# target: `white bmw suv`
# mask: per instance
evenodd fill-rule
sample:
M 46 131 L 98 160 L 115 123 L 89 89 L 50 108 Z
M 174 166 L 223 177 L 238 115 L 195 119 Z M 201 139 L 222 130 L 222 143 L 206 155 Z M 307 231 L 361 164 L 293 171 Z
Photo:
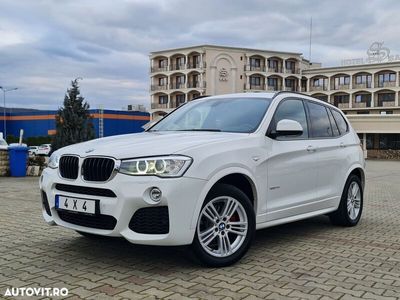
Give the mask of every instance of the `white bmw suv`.
M 75 230 L 84 235 L 120 236 L 133 243 L 152 245 L 191 245 L 200 260 L 208 266 L 226 266 L 239 260 L 248 249 L 256 230 L 319 215 L 328 215 L 334 224 L 353 226 L 359 222 L 363 210 L 364 160 L 359 139 L 342 112 L 335 107 L 313 98 L 295 93 L 281 92 L 277 93 L 248 93 L 207 97 L 186 103 L 149 128 L 146 132 L 103 138 L 63 148 L 53 153 L 40 181 L 44 219 L 50 224 L 55 224 Z

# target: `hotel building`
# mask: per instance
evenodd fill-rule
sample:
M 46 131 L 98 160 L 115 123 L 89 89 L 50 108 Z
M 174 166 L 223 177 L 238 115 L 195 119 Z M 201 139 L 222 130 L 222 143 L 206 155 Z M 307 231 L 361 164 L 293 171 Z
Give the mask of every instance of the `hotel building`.
M 400 108 L 399 104 L 400 82 L 400 61 L 392 62 L 332 67 L 323 67 L 319 64 L 311 63 L 303 58 L 301 53 L 283 52 L 254 49 L 202 45 L 191 47 L 152 52 L 150 56 L 151 68 L 150 72 L 151 112 L 153 118 L 162 116 L 184 103 L 200 96 L 231 93 L 273 91 L 290 91 L 301 92 L 330 103 L 343 110 L 362 140 L 366 156 L 373 158 L 400 158 Z

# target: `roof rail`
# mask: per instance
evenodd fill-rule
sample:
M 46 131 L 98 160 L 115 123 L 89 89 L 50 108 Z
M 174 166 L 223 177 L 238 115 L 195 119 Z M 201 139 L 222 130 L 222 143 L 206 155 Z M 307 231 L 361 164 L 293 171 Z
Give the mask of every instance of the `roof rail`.
M 285 93 L 292 93 L 304 96 L 311 97 L 312 97 L 312 96 L 305 94 L 301 92 L 293 91 L 279 91 L 275 93 L 272 99 L 273 99 L 277 96 Z

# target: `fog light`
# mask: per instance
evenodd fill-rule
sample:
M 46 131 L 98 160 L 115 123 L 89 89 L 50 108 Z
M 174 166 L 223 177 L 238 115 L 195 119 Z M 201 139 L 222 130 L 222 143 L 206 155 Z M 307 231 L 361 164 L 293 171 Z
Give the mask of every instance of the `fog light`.
M 159 202 L 161 200 L 162 194 L 161 190 L 159 188 L 155 187 L 153 187 L 150 191 L 150 196 L 151 200 L 153 200 L 155 202 Z

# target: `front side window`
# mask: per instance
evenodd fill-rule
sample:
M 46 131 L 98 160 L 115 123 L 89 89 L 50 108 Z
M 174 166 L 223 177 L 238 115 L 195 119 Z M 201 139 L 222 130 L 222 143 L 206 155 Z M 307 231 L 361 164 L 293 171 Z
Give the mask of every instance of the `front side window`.
M 302 100 L 294 99 L 287 99 L 280 103 L 275 113 L 273 120 L 273 128 L 276 128 L 277 124 L 280 120 L 287 119 L 296 121 L 300 123 L 303 129 L 303 133 L 301 136 L 297 136 L 293 137 L 293 135 L 287 138 L 294 139 L 303 139 L 308 138 L 308 128 L 306 115 L 304 107 Z M 284 137 L 278 137 L 280 138 L 287 139 Z
M 226 132 L 249 133 L 254 132 L 260 124 L 271 102 L 270 98 L 225 98 L 209 99 L 205 98 L 189 102 L 174 111 L 149 129 L 149 131 L 219 131 Z
M 332 130 L 327 110 L 325 106 L 312 102 L 308 102 L 309 115 L 311 126 L 311 136 L 314 138 L 323 138 L 332 136 Z

